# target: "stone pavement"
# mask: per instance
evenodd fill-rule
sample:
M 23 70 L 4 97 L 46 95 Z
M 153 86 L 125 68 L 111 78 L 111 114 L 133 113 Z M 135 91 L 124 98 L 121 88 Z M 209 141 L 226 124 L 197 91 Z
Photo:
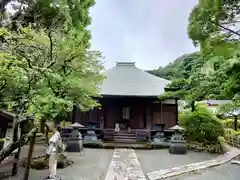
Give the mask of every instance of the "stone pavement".
M 136 155 L 136 154 L 133 149 L 115 149 L 114 153 L 113 154 L 112 160 L 109 166 L 109 167 L 105 180 L 146 180 L 140 164 Z
M 196 171 L 203 169 L 220 165 L 225 163 L 231 160 L 235 157 L 240 154 L 240 150 L 232 147 L 228 147 L 229 151 L 221 155 L 214 159 L 197 163 L 195 163 L 183 166 L 175 167 L 173 168 L 160 170 L 147 173 L 148 178 L 151 180 L 158 180 L 167 178 L 179 175 Z
M 229 179 L 234 180 L 240 176 L 240 171 L 235 169 L 239 166 L 230 163 L 232 158 L 239 154 L 240 154 L 240 150 L 234 148 L 230 148 L 229 152 L 216 157 L 212 155 L 206 156 L 202 153 L 189 152 L 187 155 L 170 155 L 167 150 L 145 150 L 121 149 L 120 148 L 115 150 L 97 149 L 84 149 L 83 153 L 67 153 L 66 155 L 75 162 L 75 164 L 64 169 L 58 169 L 58 176 L 65 180 L 155 180 L 168 178 L 172 180 L 185 180 L 189 179 L 193 180 L 212 179 L 217 173 L 219 180 Z M 48 170 L 41 171 L 31 169 L 29 180 L 42 180 L 48 175 Z M 25 168 L 19 168 L 19 176 L 12 177 L 8 180 L 17 180 L 21 179 Z M 44 147 L 36 147 L 35 152 L 35 156 L 43 153 Z M 22 157 L 26 157 L 28 148 L 26 147 L 23 151 Z M 228 169 L 221 175 L 222 170 Z M 199 175 L 201 172 L 201 176 L 196 176 L 196 171 Z M 234 177 L 229 176 L 230 171 Z M 217 166 L 217 165 L 224 163 L 222 166 Z M 218 167 L 211 168 L 207 168 L 215 166 Z M 200 172 L 201 169 L 206 169 Z M 146 167 L 151 166 L 150 169 Z M 179 167 L 172 168 L 172 167 L 177 166 Z M 224 167 L 219 170 L 218 171 L 220 167 Z M 154 171 L 158 169 L 161 170 Z M 198 162 L 200 163 L 193 163 Z

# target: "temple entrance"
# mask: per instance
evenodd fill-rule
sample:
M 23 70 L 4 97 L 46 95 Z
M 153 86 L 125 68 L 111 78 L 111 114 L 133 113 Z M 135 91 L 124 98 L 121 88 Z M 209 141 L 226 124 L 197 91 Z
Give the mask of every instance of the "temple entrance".
M 121 116 L 119 120 L 117 122 L 119 125 L 120 130 L 128 130 L 130 128 L 131 112 L 131 108 L 129 107 L 125 107 L 121 108 Z

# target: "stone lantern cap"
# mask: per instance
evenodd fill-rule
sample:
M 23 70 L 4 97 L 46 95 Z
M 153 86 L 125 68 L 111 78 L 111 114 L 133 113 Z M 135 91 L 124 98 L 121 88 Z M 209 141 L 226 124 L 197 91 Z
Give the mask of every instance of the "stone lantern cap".
M 75 128 L 83 128 L 84 126 L 76 122 L 77 123 L 75 123 L 71 125 L 70 126 L 70 127 Z
M 181 131 L 185 129 L 177 125 L 174 126 L 168 129 L 172 130 L 177 131 L 175 130 Z

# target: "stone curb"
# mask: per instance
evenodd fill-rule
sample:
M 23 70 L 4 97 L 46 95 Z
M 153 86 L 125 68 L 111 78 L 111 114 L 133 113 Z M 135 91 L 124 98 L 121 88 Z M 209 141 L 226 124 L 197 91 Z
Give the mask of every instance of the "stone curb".
M 175 176 L 200 170 L 216 166 L 223 164 L 231 160 L 240 154 L 240 150 L 235 148 L 230 148 L 230 151 L 223 154 L 212 160 L 205 161 L 191 164 L 173 168 L 156 171 L 154 171 L 146 174 L 150 180 L 159 180 Z

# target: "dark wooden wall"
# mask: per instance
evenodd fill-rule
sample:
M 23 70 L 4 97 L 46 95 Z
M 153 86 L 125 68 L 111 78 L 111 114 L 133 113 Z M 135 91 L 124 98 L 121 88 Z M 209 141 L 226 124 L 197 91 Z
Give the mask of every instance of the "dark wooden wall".
M 115 125 L 117 121 L 121 120 L 122 112 L 123 107 L 131 107 L 131 118 L 129 124 L 132 129 L 137 129 L 150 128 L 154 124 L 166 124 L 165 129 L 176 125 L 177 121 L 177 104 L 168 104 L 156 103 L 157 99 L 151 98 L 146 98 L 114 97 L 110 97 L 108 98 L 104 98 L 100 100 L 101 105 L 102 105 L 101 109 L 97 109 L 91 110 L 87 112 L 82 112 L 77 108 L 74 115 L 74 122 L 78 122 L 83 125 L 87 127 L 87 124 L 92 122 L 97 124 L 97 128 L 102 128 L 111 129 L 115 128 Z

